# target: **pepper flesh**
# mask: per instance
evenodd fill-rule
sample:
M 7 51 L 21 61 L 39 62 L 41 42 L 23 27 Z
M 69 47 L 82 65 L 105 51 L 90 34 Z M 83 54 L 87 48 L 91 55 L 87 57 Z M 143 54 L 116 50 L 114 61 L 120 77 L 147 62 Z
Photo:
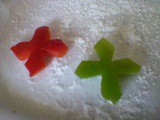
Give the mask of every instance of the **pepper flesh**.
M 30 47 L 31 47 L 30 42 L 23 42 L 19 43 L 16 45 L 12 47 L 11 48 L 11 49 L 19 60 L 21 61 L 27 59 L 30 55 L 31 50 Z
M 96 47 L 94 47 L 98 55 L 99 55 L 100 61 L 82 61 L 77 68 L 75 72 L 75 74 L 82 78 L 86 78 L 95 76 L 100 75 L 102 76 L 101 87 L 101 93 L 104 98 L 111 101 L 115 104 L 120 98 L 122 95 L 121 88 L 120 90 L 119 80 L 121 75 L 125 75 L 136 74 L 141 68 L 142 67 L 130 59 L 128 58 L 126 58 L 119 60 L 112 61 L 112 59 L 114 51 L 114 46 L 108 41 L 104 38 L 103 38 L 94 46 Z
M 43 48 L 44 48 L 44 52 L 45 51 L 51 55 L 57 57 L 61 57 L 65 55 L 67 51 L 68 48 L 67 47 L 62 40 L 58 39 L 54 39 L 52 40 L 51 40 L 47 42 L 46 43 Z
M 32 56 L 30 56 L 25 64 L 26 68 L 29 70 L 30 74 L 30 76 L 34 76 L 35 75 L 44 69 L 45 69 L 46 65 L 44 60 L 40 52 L 35 52 L 30 55 Z
M 60 39 L 54 39 L 50 40 L 50 34 L 49 27 L 45 26 L 44 26 L 37 28 L 32 39 L 28 42 L 23 42 L 19 43 L 11 48 L 11 49 L 15 55 L 16 55 L 18 59 L 22 61 L 23 60 L 28 59 L 25 65 L 28 70 L 30 74 L 30 76 L 34 76 L 35 75 L 44 69 L 45 69 L 47 62 L 46 64 L 46 59 L 48 56 L 57 57 L 63 57 L 66 53 L 68 48 L 67 47 L 64 42 Z

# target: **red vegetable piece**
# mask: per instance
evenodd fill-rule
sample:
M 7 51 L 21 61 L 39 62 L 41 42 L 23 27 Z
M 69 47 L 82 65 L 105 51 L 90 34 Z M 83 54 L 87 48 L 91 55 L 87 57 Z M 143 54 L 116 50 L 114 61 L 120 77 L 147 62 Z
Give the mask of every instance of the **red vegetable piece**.
M 31 54 L 31 55 L 25 64 L 25 65 L 29 72 L 31 77 L 35 75 L 41 71 L 46 67 L 45 62 L 42 55 L 41 55 L 40 51 L 37 51 Z
M 20 61 L 27 59 L 30 55 L 31 49 L 31 47 L 30 42 L 23 42 L 19 43 L 16 45 L 12 47 L 11 48 L 11 49 Z
M 33 48 L 35 49 L 43 47 L 43 46 L 45 42 L 50 40 L 50 34 L 49 27 L 45 26 L 44 26 L 37 28 L 31 41 Z
M 68 49 L 68 48 L 65 44 L 61 39 L 54 39 L 52 40 L 51 40 L 47 42 L 46 43 L 44 46 L 44 50 L 50 54 L 51 55 L 57 57 L 61 57 L 65 55 Z
M 49 61 L 49 56 L 61 57 L 66 54 L 67 50 L 67 47 L 62 40 L 58 39 L 50 40 L 50 34 L 49 27 L 45 26 L 43 26 L 38 28 L 37 28 L 32 39 L 28 42 L 23 42 L 19 43 L 11 48 L 11 49 L 14 53 L 20 60 L 24 60 L 28 58 L 27 62 L 25 64 L 26 68 L 27 68 L 30 74 L 30 76 L 34 76 L 35 75 L 39 72 L 43 70 L 46 66 L 47 62 L 48 59 Z
M 51 40 L 50 39 L 50 34 L 49 27 L 45 26 L 44 26 L 37 28 L 32 39 L 32 40 L 37 41 L 42 41 L 40 42 L 44 41 L 43 42 Z

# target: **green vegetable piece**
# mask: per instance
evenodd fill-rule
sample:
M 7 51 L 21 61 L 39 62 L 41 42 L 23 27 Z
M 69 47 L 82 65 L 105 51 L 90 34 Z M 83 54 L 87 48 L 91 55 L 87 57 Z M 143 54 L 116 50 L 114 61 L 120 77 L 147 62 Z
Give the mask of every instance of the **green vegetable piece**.
M 76 70 L 75 73 L 76 74 L 80 77 L 83 78 L 93 77 L 94 76 L 101 75 L 103 71 L 102 72 L 101 66 L 99 61 L 82 61 Z
M 113 44 L 112 44 L 104 38 L 103 38 L 94 46 L 96 47 L 94 47 L 99 56 L 100 60 L 105 62 L 108 63 L 106 62 L 111 62 L 113 56 L 114 48 Z
M 104 98 L 113 102 L 114 104 L 118 101 L 122 94 L 121 91 L 119 83 L 119 80 L 117 76 L 115 75 L 109 74 L 107 73 L 102 75 L 101 88 L 101 93 Z
M 112 63 L 115 73 L 116 71 L 118 75 L 127 75 L 134 74 L 138 73 L 138 72 L 141 68 L 142 67 L 133 61 L 127 58 L 123 58 L 125 59 L 117 60 L 113 61 Z
M 111 101 L 115 104 L 120 98 L 122 95 L 121 89 L 119 84 L 119 80 L 121 75 L 127 75 L 134 74 L 138 73 L 141 68 L 142 67 L 130 59 L 128 58 L 126 58 L 119 60 L 112 61 L 113 54 L 114 50 L 114 46 L 108 41 L 104 38 L 102 38 L 94 47 L 99 56 L 100 60 L 101 61 L 82 61 L 75 71 L 75 74 L 82 78 L 87 78 L 95 76 L 100 75 L 102 76 L 101 89 L 101 93 L 104 98 Z

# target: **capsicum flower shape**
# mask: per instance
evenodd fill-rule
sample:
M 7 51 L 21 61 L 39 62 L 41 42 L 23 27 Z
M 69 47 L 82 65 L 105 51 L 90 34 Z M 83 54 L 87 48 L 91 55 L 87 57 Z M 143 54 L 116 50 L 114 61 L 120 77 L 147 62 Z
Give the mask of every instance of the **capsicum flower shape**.
M 46 64 L 46 59 L 48 56 L 55 57 L 61 57 L 65 55 L 68 49 L 64 42 L 60 39 L 54 39 L 50 40 L 50 34 L 49 27 L 45 26 L 43 26 L 38 28 L 37 28 L 32 39 L 30 41 L 26 42 L 21 42 L 16 45 L 12 47 L 11 48 L 11 49 L 20 61 L 27 59 L 28 59 L 25 64 L 25 65 L 28 70 L 30 74 L 30 76 L 34 76 L 35 75 L 41 71 L 45 68 L 47 63 Z
M 120 98 L 122 94 L 119 83 L 120 76 L 123 75 L 128 75 L 137 73 L 140 70 L 141 66 L 140 66 L 129 58 L 126 58 L 118 60 L 112 61 L 113 54 L 114 52 L 114 48 L 113 44 L 112 44 L 104 38 L 103 38 L 94 46 L 96 47 L 94 47 L 99 56 L 100 60 L 101 61 L 90 61 L 92 60 L 86 61 L 82 61 L 75 71 L 75 74 L 79 76 L 81 78 L 87 78 L 100 75 L 102 76 L 101 87 L 101 93 L 104 98 L 108 100 L 110 100 L 114 103 L 116 103 Z

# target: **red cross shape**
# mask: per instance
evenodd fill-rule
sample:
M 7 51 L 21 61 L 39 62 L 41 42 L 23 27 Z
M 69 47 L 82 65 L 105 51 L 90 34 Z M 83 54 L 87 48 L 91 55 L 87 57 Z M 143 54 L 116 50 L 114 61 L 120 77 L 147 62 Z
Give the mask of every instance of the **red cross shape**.
M 66 53 L 68 48 L 64 42 L 60 39 L 54 39 L 50 40 L 50 34 L 49 27 L 45 26 L 44 26 L 37 28 L 32 39 L 30 41 L 26 42 L 21 42 L 16 45 L 12 47 L 11 48 L 11 49 L 20 61 L 27 59 L 28 59 L 25 65 L 28 70 L 30 74 L 30 76 L 34 76 L 35 75 L 41 71 L 45 68 L 47 63 L 46 64 L 46 59 L 48 56 L 55 57 L 63 57 Z

